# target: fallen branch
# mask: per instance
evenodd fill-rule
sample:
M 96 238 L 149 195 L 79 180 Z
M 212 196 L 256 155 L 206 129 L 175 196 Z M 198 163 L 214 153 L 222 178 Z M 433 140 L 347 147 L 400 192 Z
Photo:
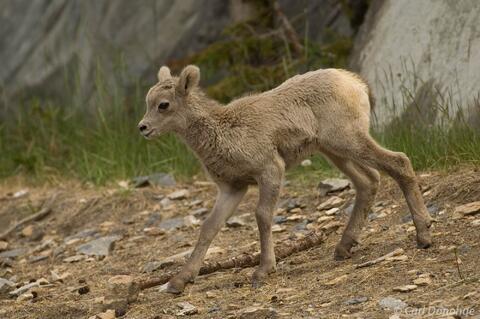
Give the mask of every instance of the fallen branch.
M 9 235 L 21 226 L 22 226 L 33 221 L 38 221 L 44 218 L 51 213 L 52 209 L 52 206 L 57 196 L 57 194 L 55 194 L 43 204 L 41 210 L 36 213 L 34 213 L 34 214 L 24 218 L 16 223 L 10 227 L 0 235 L 0 240 L 2 240 L 9 236 Z
M 376 259 L 359 264 L 356 265 L 355 268 L 362 268 L 371 266 L 379 263 L 387 259 L 387 258 L 403 254 L 404 252 L 405 251 L 401 248 L 398 248 L 393 251 Z
M 259 253 L 251 254 L 244 253 L 240 255 L 223 261 L 215 262 L 205 263 L 200 270 L 199 275 L 209 274 L 221 270 L 236 268 L 246 268 L 255 266 L 259 264 Z M 303 251 L 316 246 L 324 242 L 325 235 L 322 233 L 313 232 L 308 234 L 305 238 L 292 242 L 288 242 L 276 248 L 276 259 L 278 261 L 298 252 Z M 168 272 L 158 277 L 140 282 L 139 286 L 141 290 L 161 285 L 167 283 L 177 272 Z

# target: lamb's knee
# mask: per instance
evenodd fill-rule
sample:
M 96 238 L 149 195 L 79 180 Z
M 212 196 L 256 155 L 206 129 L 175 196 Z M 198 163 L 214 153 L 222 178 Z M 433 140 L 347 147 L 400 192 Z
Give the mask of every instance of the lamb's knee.
M 416 181 L 416 177 L 410 160 L 407 155 L 401 152 L 396 152 L 393 156 L 393 160 L 392 162 L 393 166 L 390 170 L 390 175 L 405 184 L 414 184 Z

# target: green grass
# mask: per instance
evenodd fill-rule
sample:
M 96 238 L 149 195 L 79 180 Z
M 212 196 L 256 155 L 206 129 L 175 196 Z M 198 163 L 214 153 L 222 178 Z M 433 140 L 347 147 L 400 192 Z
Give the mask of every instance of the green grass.
M 136 125 L 143 115 L 147 86 L 138 85 L 136 92 L 127 95 L 120 85 L 107 86 L 102 79 L 102 69 L 96 71 L 94 108 L 83 106 L 75 82 L 65 81 L 66 90 L 71 92 L 72 99 L 68 106 L 42 100 L 28 99 L 14 112 L 15 116 L 0 126 L 0 178 L 21 174 L 41 182 L 53 177 L 74 178 L 99 184 L 156 172 L 171 172 L 181 179 L 187 179 L 200 172 L 200 166 L 193 154 L 173 136 L 166 136 L 156 141 L 146 141 L 139 135 Z M 171 64 L 176 71 L 188 63 L 197 63 L 201 66 L 203 81 L 209 95 L 223 102 L 249 91 L 258 91 L 270 89 L 294 74 L 321 67 L 345 67 L 352 41 L 332 34 L 328 42 L 321 46 L 309 43 L 307 35 L 304 40 L 305 53 L 301 56 L 292 56 L 290 44 L 283 38 L 275 36 L 258 37 L 251 30 L 259 34 L 270 34 L 271 22 L 259 19 L 247 26 L 243 23 L 227 28 L 223 39 L 188 59 Z M 376 140 L 389 149 L 405 152 L 412 160 L 414 167 L 419 170 L 446 169 L 461 164 L 480 165 L 480 132 L 470 127 L 461 114 L 452 111 L 453 103 L 449 94 L 441 94 L 432 84 L 424 83 L 416 77 L 415 71 L 405 69 L 402 79 L 403 106 L 409 111 L 387 126 L 377 127 L 372 133 Z M 288 178 L 301 179 L 319 178 L 325 175 L 336 174 L 322 156 L 314 156 L 310 167 L 298 167 L 287 174 Z M 377 102 L 377 108 L 387 108 L 397 115 L 399 107 L 393 102 L 386 100 Z M 400 80 L 386 71 L 384 85 L 386 90 Z M 126 75 L 121 65 L 115 72 L 121 77 Z M 75 74 L 66 74 L 65 79 L 76 79 Z
M 188 178 L 200 172 L 200 167 L 196 159 L 186 147 L 173 136 L 166 136 L 157 141 L 146 141 L 138 133 L 136 125 L 143 115 L 143 96 L 139 95 L 133 105 L 115 97 L 104 98 L 104 104 L 99 104 L 93 114 L 87 114 L 81 110 L 58 107 L 35 102 L 23 107 L 22 111 L 6 125 L 0 128 L 0 177 L 22 174 L 41 181 L 53 176 L 73 178 L 100 184 L 113 180 L 130 178 L 137 175 L 161 171 L 174 173 L 179 178 Z M 446 169 L 461 164 L 480 165 L 480 134 L 463 121 L 459 121 L 458 117 L 443 126 L 426 126 L 398 120 L 381 130 L 374 131 L 373 135 L 380 143 L 390 149 L 405 152 L 412 160 L 415 169 L 423 170 L 434 169 Z M 296 168 L 289 173 L 287 177 L 300 179 L 317 178 L 333 172 L 328 163 L 320 156 L 314 156 L 312 160 L 313 166 Z

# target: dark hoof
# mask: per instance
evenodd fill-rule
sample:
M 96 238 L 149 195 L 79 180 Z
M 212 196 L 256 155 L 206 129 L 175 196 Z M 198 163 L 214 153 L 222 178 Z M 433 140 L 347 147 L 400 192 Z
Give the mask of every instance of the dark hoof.
M 432 239 L 430 233 L 424 233 L 426 234 L 418 235 L 417 236 L 417 247 L 422 249 L 426 249 L 432 246 Z
M 352 255 L 350 251 L 350 249 L 348 249 L 342 245 L 337 245 L 334 252 L 334 258 L 336 261 L 340 261 L 348 259 L 352 257 Z
M 184 281 L 180 279 L 172 278 L 169 282 L 167 286 L 166 292 L 177 295 L 183 293 L 183 292 L 185 288 L 185 281 Z

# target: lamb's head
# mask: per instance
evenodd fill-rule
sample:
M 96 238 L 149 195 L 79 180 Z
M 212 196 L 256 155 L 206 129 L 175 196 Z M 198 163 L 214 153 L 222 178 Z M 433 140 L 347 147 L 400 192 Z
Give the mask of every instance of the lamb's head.
M 146 99 L 146 112 L 142 120 L 139 122 L 138 127 L 142 135 L 148 139 L 169 132 L 178 132 L 186 129 L 186 117 L 190 108 L 188 104 L 190 95 L 194 94 L 194 90 L 198 85 L 200 77 L 200 72 L 198 67 L 190 65 L 184 68 L 179 77 L 172 77 L 169 68 L 163 65 L 158 72 L 158 82 L 148 91 Z

